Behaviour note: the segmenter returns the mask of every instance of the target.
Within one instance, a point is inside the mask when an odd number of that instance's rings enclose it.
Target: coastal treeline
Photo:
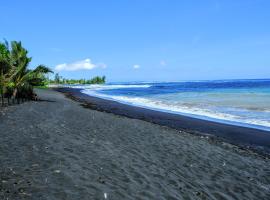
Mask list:
[[[20,101],[30,100],[34,98],[34,94],[33,89],[34,86],[41,86],[46,84],[46,79],[45,75],[52,72],[49,68],[44,65],[38,65],[35,69],[30,69],[29,66],[32,59],[28,54],[28,50],[24,48],[20,41],[13,41],[9,42],[5,41],[6,42],[0,42],[0,90],[1,104],[2,106],[6,104],[15,103],[15,102],[20,103]]]
[[[106,80],[106,77],[104,76],[96,76],[90,79],[67,79],[60,76],[59,73],[56,73],[54,79],[55,80],[49,80],[47,81],[51,84],[105,84]]]

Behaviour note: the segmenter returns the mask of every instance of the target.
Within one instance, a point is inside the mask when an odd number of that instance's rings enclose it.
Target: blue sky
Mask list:
[[[32,66],[39,64],[46,64],[57,71],[66,78],[89,78],[96,75],[106,75],[109,81],[166,81],[218,79],[253,78],[270,78],[270,1],[266,0],[135,0],[103,0],[89,1],[85,0],[67,1],[56,0],[36,1],[32,0],[22,1],[9,0],[0,2],[0,37],[9,40],[21,40],[33,58]]]

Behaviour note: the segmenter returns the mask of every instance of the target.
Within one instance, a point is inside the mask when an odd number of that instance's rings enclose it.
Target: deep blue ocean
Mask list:
[[[204,119],[243,126],[251,127],[270,131],[270,79],[262,79],[258,80],[228,80],[206,81],[169,82],[127,83],[118,83],[102,85],[78,85],[77,88],[83,88],[83,93],[137,106],[144,107],[165,112],[180,114],[194,117]]]

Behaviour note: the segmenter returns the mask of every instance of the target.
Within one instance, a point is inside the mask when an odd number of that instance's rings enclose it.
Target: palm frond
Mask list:
[[[49,68],[44,65],[39,65],[32,71],[35,73],[43,73],[41,74],[53,73],[53,71]]]

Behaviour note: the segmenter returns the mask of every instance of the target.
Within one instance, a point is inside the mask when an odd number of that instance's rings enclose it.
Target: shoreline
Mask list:
[[[0,133],[0,199],[20,199],[39,200],[78,199],[84,200],[95,199],[110,199],[114,200],[125,199],[129,200],[136,199],[262,199],[268,199],[270,188],[270,159],[261,155],[225,142],[220,142],[211,137],[202,137],[182,131],[136,119],[98,111],[97,107],[93,109],[85,109],[90,106],[94,108],[94,104],[88,104],[67,98],[63,93],[47,89],[35,89],[40,101],[30,101],[16,106],[12,106],[0,114],[0,130],[5,130]]]
[[[245,123],[247,122],[236,121],[218,118],[212,116],[196,114],[197,113],[191,113],[178,111],[155,107],[152,107],[144,104],[140,104],[134,103],[130,101],[120,100],[112,98],[109,96],[101,96],[94,93],[92,93],[94,94],[84,93],[90,96],[99,98],[111,101],[114,101],[119,103],[124,104],[131,106],[143,108],[150,110],[167,113],[179,115],[197,119],[225,124],[236,126],[244,127],[253,129],[257,129],[270,132],[270,126],[267,126],[255,124]],[[74,88],[77,89],[81,89],[79,88]]]
[[[216,140],[224,141],[242,148],[248,149],[256,152],[260,154],[270,156],[270,132],[265,130],[257,129],[248,127],[240,126],[218,122],[205,120],[173,113],[168,113],[151,109],[124,104],[116,101],[110,100],[88,95],[80,92],[83,89],[73,88],[54,88],[54,90],[63,93],[68,97],[72,99],[81,103],[83,107],[89,108],[91,109],[114,114],[131,118],[143,120],[149,122],[163,126],[166,126],[178,130],[198,135],[212,137]]]

